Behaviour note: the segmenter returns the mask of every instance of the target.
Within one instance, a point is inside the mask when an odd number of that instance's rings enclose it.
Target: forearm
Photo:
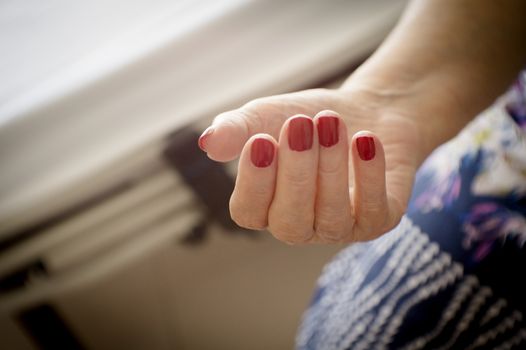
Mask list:
[[[507,88],[526,61],[526,27],[523,22],[526,11],[526,0],[413,0],[398,25],[381,47],[344,85],[343,89],[361,89],[373,92],[385,100],[390,108],[400,113],[411,114],[429,130],[426,140],[427,152],[453,136],[472,118],[487,106]]]

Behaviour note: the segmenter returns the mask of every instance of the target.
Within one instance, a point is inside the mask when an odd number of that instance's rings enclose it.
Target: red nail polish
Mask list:
[[[319,142],[322,146],[326,147],[330,147],[338,143],[339,139],[339,120],[337,117],[329,116],[323,116],[318,119],[318,124],[317,126],[318,130]]]
[[[206,151],[206,141],[208,137],[212,134],[214,130],[212,127],[208,127],[203,133],[200,137],[198,141],[198,144],[201,150]]]
[[[357,149],[359,155],[362,160],[367,161],[373,159],[375,156],[375,147],[374,138],[369,136],[359,136],[361,137],[357,137],[356,141]]]
[[[268,167],[272,163],[274,156],[274,144],[270,141],[266,139],[262,138],[258,138],[253,141],[251,147],[251,160],[253,164],[257,167],[263,168],[264,167]]]
[[[290,149],[296,151],[303,151],[308,150],[312,148],[313,140],[313,122],[311,118],[305,117],[297,117],[290,120],[289,124],[288,133],[288,141]]]

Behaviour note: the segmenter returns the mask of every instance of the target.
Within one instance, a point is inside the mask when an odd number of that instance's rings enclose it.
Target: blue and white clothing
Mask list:
[[[418,171],[408,212],[397,228],[372,242],[355,244],[342,251],[324,270],[310,308],[306,311],[297,338],[297,348],[303,349],[526,349],[526,271],[526,227],[526,72],[523,72],[517,82],[508,93],[468,125],[458,136],[435,151]]]

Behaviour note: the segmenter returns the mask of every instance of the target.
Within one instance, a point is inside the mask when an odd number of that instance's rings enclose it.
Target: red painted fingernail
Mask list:
[[[251,146],[251,160],[253,164],[257,167],[264,168],[262,167],[267,167],[272,163],[274,156],[274,144],[270,141],[263,138],[259,138],[254,140]]]
[[[373,159],[375,156],[375,147],[374,138],[369,136],[361,136],[356,139],[356,143],[358,152],[359,155],[362,160],[367,161]]]
[[[290,149],[296,151],[303,151],[308,150],[312,148],[313,140],[313,122],[311,118],[305,117],[297,117],[290,120],[289,124],[288,133],[288,141]]]
[[[208,137],[212,134],[214,130],[212,127],[208,127],[203,133],[200,137],[198,141],[198,144],[201,150],[206,151],[206,142]]]
[[[330,147],[338,143],[339,139],[339,120],[337,117],[329,116],[323,116],[318,119],[318,124],[317,126],[318,130],[319,142],[322,146],[326,147]]]

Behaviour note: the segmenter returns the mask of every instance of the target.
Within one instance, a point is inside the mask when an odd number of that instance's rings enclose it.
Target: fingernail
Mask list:
[[[330,147],[338,143],[339,139],[339,120],[337,117],[329,116],[323,116],[318,118],[318,124],[317,126],[318,130],[319,142],[322,146],[326,147]]]
[[[288,140],[290,149],[296,151],[303,151],[308,150],[312,148],[313,140],[313,122],[311,118],[305,117],[297,117],[290,120],[289,124],[288,133]]]
[[[374,138],[369,136],[361,136],[356,139],[357,150],[359,155],[362,160],[367,161],[373,159],[375,155],[375,147]]]
[[[198,144],[201,150],[206,151],[206,142],[209,136],[213,133],[214,129],[212,127],[208,127],[202,134],[199,139],[198,142]]]
[[[262,138],[257,138],[252,142],[251,149],[251,160],[253,164],[257,167],[264,168],[262,167],[267,167],[272,163],[274,156],[274,144],[270,141],[266,139]]]

